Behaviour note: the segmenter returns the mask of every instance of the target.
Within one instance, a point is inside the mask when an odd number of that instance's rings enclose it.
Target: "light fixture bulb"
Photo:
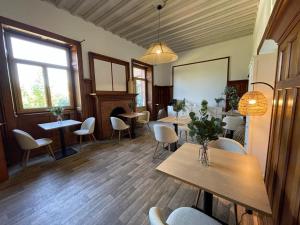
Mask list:
[[[251,99],[247,102],[252,105],[256,104],[256,100],[255,99]]]
[[[157,54],[161,54],[161,50],[157,50],[156,53]]]

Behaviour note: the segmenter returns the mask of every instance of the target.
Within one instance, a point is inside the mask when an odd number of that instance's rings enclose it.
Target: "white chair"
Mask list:
[[[110,117],[112,128],[113,129],[111,138],[113,138],[114,134],[114,131],[119,131],[119,139],[118,139],[120,143],[121,136],[121,132],[125,130],[127,130],[130,138],[131,138],[130,126],[128,125],[122,120],[116,117]]]
[[[47,148],[49,155],[55,159],[55,157],[53,151],[51,147],[52,140],[47,138],[35,139],[29,134],[26,132],[18,129],[14,129],[13,132],[19,146],[24,152],[23,157],[23,165],[26,166],[28,162],[30,155],[31,150],[40,148],[41,147],[46,146],[49,148]]]
[[[182,133],[186,134],[185,135],[185,140],[187,143],[188,139],[188,134],[190,129],[189,129],[187,125],[180,125],[179,127],[178,125],[179,135],[180,139],[182,137]]]
[[[148,111],[143,111],[143,113],[142,111],[143,115],[138,117],[137,122],[138,123],[144,125],[142,126],[147,125],[148,128],[151,133],[151,129],[149,125],[150,117],[150,112]]]
[[[215,148],[217,148],[232,152],[243,154],[246,154],[246,151],[242,145],[238,142],[232,139],[221,137],[218,138],[220,139],[213,141],[209,142],[209,146]]]
[[[170,144],[175,143],[178,141],[178,137],[174,129],[168,126],[162,125],[157,125],[159,124],[155,125],[154,126],[154,133],[157,144],[155,151],[153,155],[153,160],[155,157],[155,155],[159,146],[159,145],[161,142],[164,148],[164,144],[168,144],[168,149],[170,153]]]
[[[212,218],[201,212],[195,209],[188,207],[184,207],[178,208],[172,212],[169,216],[165,222],[162,218],[162,216],[160,210],[156,207],[151,207],[149,211],[149,220],[151,225],[204,225],[221,225],[220,223]]]
[[[239,116],[227,116],[223,118],[223,122],[224,122],[227,124],[223,127],[225,131],[224,133],[224,137],[225,137],[228,131],[235,131],[237,130],[239,126],[243,125],[244,123],[243,117]]]
[[[89,117],[81,124],[81,128],[80,129],[73,132],[74,134],[79,136],[80,140],[80,150],[81,148],[82,140],[82,136],[89,135],[90,141],[93,138],[94,141],[96,141],[96,139],[93,133],[94,133],[95,123],[95,118],[93,117]]]

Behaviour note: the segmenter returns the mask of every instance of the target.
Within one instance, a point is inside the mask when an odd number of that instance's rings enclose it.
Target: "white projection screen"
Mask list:
[[[215,59],[192,63],[173,66],[173,99],[185,99],[190,102],[194,104],[200,104],[203,99],[207,100],[209,105],[215,105],[215,98],[220,97],[223,93],[226,86],[229,74],[229,57]]]

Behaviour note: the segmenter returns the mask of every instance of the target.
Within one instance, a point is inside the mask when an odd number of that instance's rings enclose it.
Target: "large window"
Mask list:
[[[8,31],[6,34],[6,39],[9,61],[9,65],[11,73],[11,78],[13,85],[15,100],[18,112],[37,111],[45,110],[55,106],[61,106],[67,108],[73,106],[72,96],[71,73],[69,49],[59,44],[55,44],[32,37],[25,36]]]
[[[146,71],[144,68],[134,67],[133,68],[133,75],[135,80],[136,88],[136,93],[138,94],[136,98],[136,101],[137,107],[146,107]]]

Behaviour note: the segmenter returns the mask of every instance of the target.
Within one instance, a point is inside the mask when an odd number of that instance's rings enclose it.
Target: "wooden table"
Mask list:
[[[168,123],[172,123],[174,126],[176,134],[178,134],[178,125],[181,126],[187,125],[187,124],[191,122],[191,119],[188,117],[180,117],[176,118],[175,116],[170,116],[157,120],[160,122]]]
[[[65,120],[61,121],[53,122],[48,123],[38,124],[38,126],[47,131],[49,130],[53,130],[57,129],[59,130],[61,147],[61,152],[55,153],[55,158],[58,160],[77,153],[76,151],[71,148],[66,148],[65,144],[64,133],[64,128],[81,124],[81,122],[80,121],[72,120]]]
[[[248,209],[271,215],[271,210],[264,182],[261,173],[260,167],[256,158],[250,155],[242,155],[222,150],[221,149],[209,148],[208,153],[211,166],[207,167],[203,166],[198,159],[199,149],[199,145],[189,143],[185,143],[174,153],[159,165],[156,169],[184,182],[197,187],[205,191],[204,208],[204,212],[211,216],[212,212],[212,195],[215,195],[240,205]]]
[[[125,118],[129,120],[130,126],[131,137],[134,138],[136,137],[135,132],[136,123],[136,119],[140,116],[144,115],[143,113],[133,112],[129,113],[123,113],[118,115],[118,116]]]

